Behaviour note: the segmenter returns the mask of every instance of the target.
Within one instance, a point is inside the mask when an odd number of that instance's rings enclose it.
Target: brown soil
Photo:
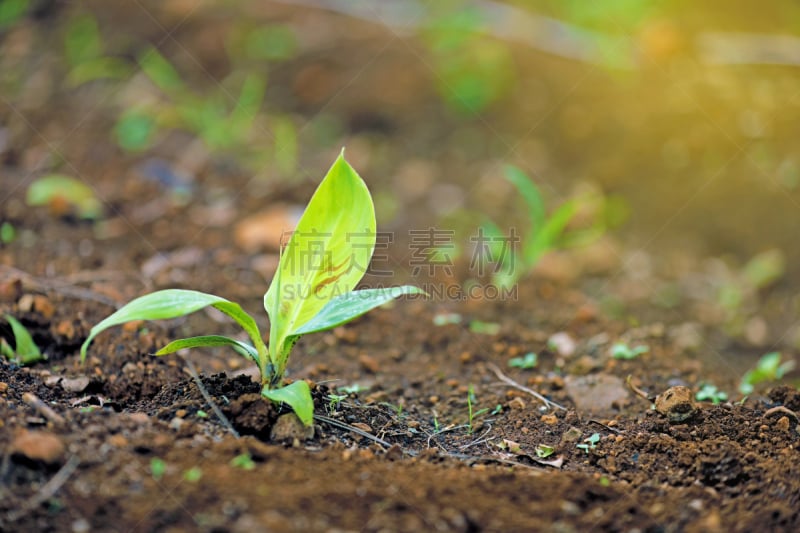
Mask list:
[[[632,296],[625,317],[611,317],[597,295],[628,281],[610,271],[567,277],[540,273],[522,281],[517,299],[474,298],[462,301],[403,300],[333,331],[301,339],[290,361],[291,378],[314,383],[317,418],[311,438],[302,434],[278,408],[261,399],[244,360],[228,351],[201,351],[159,358],[149,355],[171,339],[205,332],[236,333],[235,327],[209,312],[167,322],[129,324],[99,335],[82,365],[77,352],[91,326],[133,297],[160,288],[181,287],[207,291],[240,302],[267,329],[260,302],[276,263],[275,252],[245,253],[231,241],[232,225],[272,204],[306,201],[314,183],[290,185],[270,182],[255,197],[249,175],[221,164],[199,171],[191,204],[171,203],[158,184],[140,178],[131,159],[112,144],[105,119],[89,115],[85,126],[64,147],[53,147],[38,131],[70,137],[73,124],[83,124],[82,92],[47,102],[57,113],[31,112],[31,131],[3,154],[1,221],[12,221],[19,238],[0,248],[0,314],[9,313],[21,320],[47,355],[47,361],[25,368],[0,359],[0,531],[649,531],[800,531],[800,468],[797,454],[799,394],[790,387],[761,390],[742,403],[699,403],[688,419],[676,421],[625,387],[625,380],[654,397],[676,385],[696,390],[703,381],[734,391],[740,372],[695,356],[710,345],[722,350],[738,346],[726,340],[689,349],[672,327],[696,317],[649,306]],[[41,154],[57,152],[91,180],[107,211],[98,224],[78,221],[68,213],[25,207],[24,196]],[[647,344],[651,351],[627,362],[609,357],[609,346],[620,337]],[[563,332],[576,342],[574,353],[557,353],[547,339]],[[509,359],[534,351],[540,356],[536,369],[510,368]],[[500,324],[497,333],[476,333],[468,326],[473,319]],[[433,319],[445,313],[459,313],[461,322],[437,326]],[[323,173],[331,150],[305,165]],[[230,221],[219,225],[212,218],[235,204]],[[540,393],[558,406],[546,406],[524,388]],[[19,122],[18,111],[8,108],[2,118]],[[390,253],[398,264],[408,260],[396,247]],[[11,331],[2,321],[0,333],[11,342]],[[547,458],[536,455],[543,445],[553,449]],[[647,317],[635,328],[628,318]],[[405,232],[409,216],[396,222]],[[715,329],[709,339],[726,337]]]

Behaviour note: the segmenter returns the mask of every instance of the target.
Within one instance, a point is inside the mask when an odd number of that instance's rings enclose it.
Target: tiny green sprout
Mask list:
[[[337,387],[336,391],[347,395],[353,394],[357,394],[366,390],[367,388],[357,383],[347,386],[343,386]]]
[[[15,240],[16,236],[16,231],[13,225],[9,222],[5,221],[0,226],[0,241],[4,244],[9,244]]]
[[[339,395],[335,394],[329,394],[328,399],[329,397],[329,411],[335,411],[338,407],[342,400],[346,399],[348,395],[346,394]]]
[[[207,412],[206,412],[203,410],[199,410],[196,412],[196,416],[199,418],[207,418],[208,416]]]
[[[474,320],[470,322],[469,327],[470,331],[474,333],[493,336],[493,335],[497,335],[500,331],[501,327],[499,323],[486,322],[478,320]]]
[[[440,326],[460,324],[462,321],[462,316],[457,313],[437,313],[433,318],[433,324],[436,326]]]
[[[473,403],[477,402],[474,392],[474,387],[469,384],[467,397],[468,411],[468,422],[467,427],[469,435],[474,432],[474,422],[477,417],[489,411],[489,409],[485,408],[474,412]]]
[[[547,445],[540,444],[535,448],[535,452],[538,458],[546,458],[550,456],[555,452],[555,448]]]
[[[157,481],[163,477],[166,472],[166,464],[164,460],[159,458],[152,458],[150,464],[150,469],[152,477]]]
[[[493,415],[497,415],[503,412],[503,408],[502,404],[497,404],[490,414]]]
[[[53,174],[35,180],[28,188],[26,196],[26,203],[30,206],[48,206],[55,212],[61,214],[72,209],[79,218],[93,220],[99,218],[102,213],[102,206],[91,187],[76,179],[65,175]]]
[[[600,477],[599,482],[601,486],[606,487],[610,486],[611,482],[609,478],[605,475]]]
[[[239,468],[245,470],[253,470],[256,465],[249,453],[243,453],[233,458],[230,462],[230,466],[235,468]]]
[[[183,477],[187,482],[193,483],[199,481],[202,477],[202,470],[198,467],[192,467],[184,472]]]
[[[530,352],[521,357],[514,357],[508,361],[508,366],[514,368],[526,369],[530,369],[536,367],[538,363],[538,358],[537,354],[533,352]]]
[[[14,337],[15,348],[13,348],[6,342],[4,338],[0,338],[0,353],[7,358],[16,362],[21,365],[31,364],[45,359],[46,358],[33,340],[31,335],[27,329],[17,320],[8,313],[3,316],[10,326]]]
[[[593,433],[590,437],[586,438],[583,442],[589,444],[580,444],[576,445],[576,447],[583,450],[587,455],[590,449],[595,449],[597,444],[601,438],[599,433]]]
[[[756,385],[762,383],[780,380],[785,374],[795,368],[795,362],[792,360],[781,362],[781,352],[771,352],[761,357],[758,362],[755,368],[748,371],[743,377],[739,386],[739,391],[745,395],[749,395],[753,393]]]
[[[713,405],[717,405],[728,399],[727,393],[718,389],[715,385],[708,383],[704,383],[700,390],[695,394],[695,399],[699,401],[711,401]]]
[[[617,359],[631,360],[649,351],[649,347],[645,345],[640,345],[632,348],[627,344],[623,342],[613,344],[610,351],[612,358]]]
[[[213,307],[232,318],[248,335],[250,343],[220,335],[207,335],[176,340],[157,351],[155,355],[164,355],[188,348],[228,346],[257,364],[261,376],[262,396],[276,403],[287,403],[305,425],[312,425],[314,405],[309,384],[303,380],[296,380],[286,386],[284,378],[291,349],[301,336],[334,328],[402,295],[426,293],[414,286],[353,290],[365,272],[374,251],[376,239],[376,222],[373,202],[365,183],[345,159],[342,152],[314,193],[280,257],[276,273],[264,297],[264,305],[271,322],[268,345],[264,341],[255,320],[236,303],[214,295],[191,290],[167,289],[136,298],[94,326],[81,348],[81,360],[85,360],[89,344],[101,331],[129,321],[168,319],[187,315],[208,307]]]

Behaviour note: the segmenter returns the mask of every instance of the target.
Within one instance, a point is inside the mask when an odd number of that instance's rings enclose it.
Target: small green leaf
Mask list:
[[[93,81],[101,79],[121,80],[129,76],[131,70],[131,66],[123,60],[113,57],[99,57],[82,62],[71,69],[67,77],[67,82],[70,86],[75,87]]]
[[[523,369],[529,369],[533,368],[537,365],[538,361],[537,354],[533,352],[529,352],[522,357],[517,357],[513,358],[508,361],[508,365],[511,367]]]
[[[523,247],[523,255],[525,263],[530,266],[535,265],[541,256],[548,251],[556,247],[558,240],[562,235],[567,226],[577,213],[577,204],[573,201],[567,201],[560,205],[541,226],[537,227],[525,240]]]
[[[274,389],[269,389],[266,385],[262,390],[262,395],[274,402],[282,402],[288,404],[294,411],[304,425],[310,426],[313,422],[314,405],[309,384],[301,379],[286,386]]]
[[[75,178],[59,174],[52,174],[38,179],[31,184],[27,191],[26,202],[29,206],[37,206],[48,205],[52,202],[62,200],[75,207],[79,217],[87,219],[98,218],[102,211],[101,203],[97,200],[91,187]]]
[[[98,57],[102,52],[102,38],[99,31],[97,23],[94,17],[88,14],[82,14],[69,22],[65,39],[64,47],[67,61],[70,66],[74,67],[84,62]]]
[[[15,357],[19,359],[20,364],[30,364],[45,359],[37,345],[36,345],[27,329],[17,320],[9,314],[3,315],[10,325],[15,339],[15,348],[13,352]]]
[[[92,328],[88,337],[81,348],[81,360],[85,359],[87,348],[96,335],[108,328],[131,321],[140,320],[155,320],[175,318],[193,313],[205,307],[212,306],[234,319],[248,334],[256,347],[259,354],[259,365],[263,375],[266,365],[266,350],[255,322],[239,305],[217,296],[196,291],[176,289],[169,289],[148,294],[133,300],[103,320]]]
[[[153,136],[157,129],[156,121],[142,110],[133,109],[125,112],[121,115],[114,128],[114,131],[118,144],[125,150],[134,152],[143,150],[150,146]]]
[[[402,295],[419,294],[427,295],[424,291],[416,287],[407,285],[387,288],[366,289],[351,292],[336,297],[329,301],[314,317],[292,333],[294,335],[302,335],[327,330],[343,324],[377,307]]]
[[[241,137],[249,131],[258,112],[262,102],[266,86],[266,83],[262,77],[255,74],[250,74],[244,81],[236,106],[230,115],[228,121],[229,127],[237,137]]]
[[[201,347],[207,347],[230,346],[240,354],[256,362],[258,361],[258,352],[254,347],[246,343],[227,337],[219,335],[207,335],[181,339],[173,341],[157,351],[155,355],[160,356],[169,354],[183,349]]]

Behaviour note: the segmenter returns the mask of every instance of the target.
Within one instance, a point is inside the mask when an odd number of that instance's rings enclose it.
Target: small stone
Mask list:
[[[117,448],[123,448],[128,445],[128,441],[125,437],[120,434],[114,434],[108,438],[108,443]]]
[[[523,410],[527,407],[526,406],[525,402],[519,397],[515,397],[508,402],[508,406],[510,409],[519,410]]]
[[[270,433],[270,439],[275,442],[285,443],[294,441],[296,439],[306,440],[314,438],[314,426],[305,426],[294,413],[287,413],[279,417],[273,426]]]
[[[75,328],[72,320],[63,320],[58,323],[55,327],[55,333],[59,336],[69,340],[73,339],[75,336]]]
[[[472,359],[472,354],[469,352],[465,351],[460,354],[459,359],[462,364],[470,363]]]
[[[785,432],[789,432],[790,426],[790,422],[788,417],[786,416],[781,416],[777,421],[775,425],[778,430]]]
[[[176,411],[175,416],[179,418],[185,418],[187,414],[187,410],[185,409],[180,409]]]
[[[185,420],[176,416],[170,421],[169,426],[171,429],[176,430],[176,431],[181,429],[181,428],[185,422]]]
[[[378,372],[380,368],[379,362],[375,358],[370,356],[366,354],[361,354],[359,357],[359,363],[365,370],[374,374]]]
[[[89,377],[85,376],[80,376],[73,378],[63,378],[60,383],[62,388],[66,391],[75,393],[84,391],[89,385],[91,381]]]
[[[395,461],[403,459],[403,450],[399,445],[395,443],[385,452],[385,458],[391,461]]]
[[[690,418],[696,413],[698,409],[694,401],[694,397],[692,391],[688,387],[682,386],[673,386],[657,397],[655,403],[656,411],[666,417],[672,423],[682,422]]]
[[[8,388],[8,384],[5,382],[0,382],[0,394],[4,394],[7,392]]]
[[[62,376],[48,376],[48,377],[44,379],[44,384],[48,387],[52,388],[58,385],[63,378]]]
[[[562,435],[561,439],[561,443],[567,443],[576,442],[581,439],[582,433],[580,429],[571,425]]]
[[[553,425],[557,424],[558,420],[558,419],[555,415],[551,414],[544,414],[540,419],[541,422],[548,425]]]
[[[65,451],[65,446],[60,438],[49,432],[39,431],[20,430],[16,435],[10,447],[11,454],[21,455],[32,461],[39,461],[49,464],[55,464],[59,462]]]
[[[140,412],[129,413],[128,417],[131,421],[137,424],[144,424],[149,422],[149,417],[146,413]]]
[[[17,307],[20,312],[27,313],[33,311],[34,303],[34,295],[30,294],[24,294],[18,299]]]
[[[576,349],[576,342],[565,332],[560,332],[552,335],[548,340],[547,344],[559,355],[565,357],[569,357],[573,355]]]
[[[87,533],[91,531],[91,525],[85,518],[81,518],[72,522],[71,529],[73,533]]]
[[[36,295],[33,299],[33,306],[36,311],[46,319],[52,318],[55,312],[55,308],[51,302],[48,298],[42,295]]]

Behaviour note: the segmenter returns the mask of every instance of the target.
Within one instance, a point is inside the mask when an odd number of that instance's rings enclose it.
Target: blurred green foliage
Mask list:
[[[781,361],[782,357],[781,352],[771,352],[761,357],[758,362],[755,368],[751,369],[743,376],[739,386],[739,391],[746,396],[753,393],[756,385],[763,383],[775,382],[781,379],[788,372],[796,367],[794,360]]]

